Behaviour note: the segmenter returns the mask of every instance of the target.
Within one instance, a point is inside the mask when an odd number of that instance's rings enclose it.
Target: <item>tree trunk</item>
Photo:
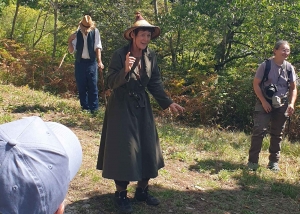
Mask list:
[[[168,11],[168,2],[167,4],[168,0],[164,0],[164,6],[166,14]]]
[[[55,0],[55,2],[53,2],[54,16],[54,25],[53,40],[54,38],[53,43],[53,47],[52,58],[55,58],[57,46],[57,29],[58,13],[58,2],[59,1]]]
[[[10,39],[12,40],[13,38],[13,36],[15,28],[16,20],[18,15],[19,7],[21,3],[21,0],[17,0],[15,13],[14,16],[12,26],[11,32],[9,38]]]
[[[45,15],[45,16],[42,28],[40,33],[37,39],[34,41],[36,34],[37,27],[38,23],[36,25],[35,33],[34,34],[33,43],[32,47],[35,48],[35,46],[39,43],[43,36],[46,25],[46,23],[48,19],[49,9],[46,14]],[[40,20],[40,15],[42,14],[40,14],[38,19],[37,22],[38,22],[39,18]]]
[[[173,44],[172,37],[167,38],[169,39],[169,46],[172,58],[171,57],[172,62],[172,66],[175,70],[176,66],[176,54]]]
[[[222,70],[225,65],[225,61],[228,57],[231,50],[231,44],[233,40],[234,34],[234,32],[228,29],[227,30],[227,31],[223,37],[222,41],[218,44],[215,55],[214,60],[215,58],[216,63],[215,67],[215,71],[218,72]]]
[[[156,21],[158,21],[158,11],[157,4],[157,0],[153,0],[154,12]]]
[[[243,24],[244,20],[244,18],[240,19],[233,19],[230,25],[228,25],[224,26],[224,35],[222,41],[218,44],[214,58],[216,62],[215,67],[215,71],[218,72],[222,70],[226,65],[226,63],[230,62],[232,59],[241,57],[245,55],[242,54],[241,56],[235,56],[231,59],[229,58],[231,51],[232,47],[232,43],[237,42],[239,41],[234,41],[235,31],[234,29],[239,27]],[[251,52],[247,53],[246,54],[246,55],[250,55],[253,53]]]
[[[43,10],[42,12],[41,8],[38,16],[36,20],[34,32],[32,40],[32,46],[34,49],[35,44],[34,46],[35,41],[34,43],[36,35],[37,34],[38,24],[41,17]]]

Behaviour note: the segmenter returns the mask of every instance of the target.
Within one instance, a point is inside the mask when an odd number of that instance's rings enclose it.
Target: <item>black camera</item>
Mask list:
[[[272,97],[274,94],[274,93],[278,91],[277,86],[275,84],[271,84],[265,87],[265,95],[266,93],[267,97],[272,98]]]

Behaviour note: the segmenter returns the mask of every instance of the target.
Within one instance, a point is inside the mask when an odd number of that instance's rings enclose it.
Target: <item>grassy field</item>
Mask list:
[[[250,136],[239,132],[226,132],[204,127],[192,128],[183,126],[168,118],[156,118],[157,127],[165,160],[165,167],[159,171],[159,177],[150,181],[150,192],[161,200],[161,204],[156,207],[150,207],[143,203],[133,203],[134,214],[174,213],[179,214],[187,213],[222,214],[252,214],[256,213],[273,214],[293,214],[300,213],[300,188],[299,184],[300,158],[300,144],[283,141],[280,165],[281,170],[278,174],[266,169],[268,158],[268,136],[263,143],[263,147],[260,157],[260,167],[257,172],[250,172],[245,168],[250,141]],[[83,151],[83,163],[78,173],[70,185],[69,191],[65,201],[67,214],[85,214],[117,213],[112,202],[114,190],[114,183],[110,180],[102,178],[101,171],[95,170],[104,111],[104,107],[96,116],[81,111],[78,99],[64,99],[45,93],[31,90],[27,87],[17,88],[11,85],[0,85],[0,124],[27,116],[33,115],[42,117],[45,121],[53,121],[62,123],[72,129],[78,137],[82,145]],[[133,197],[136,183],[131,183],[129,187],[129,198]]]

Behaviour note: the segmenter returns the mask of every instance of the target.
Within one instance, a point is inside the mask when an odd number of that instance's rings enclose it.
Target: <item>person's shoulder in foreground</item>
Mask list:
[[[82,149],[79,141],[75,134],[68,128],[61,124],[54,122],[45,122],[39,117],[32,116],[0,125],[0,214],[45,214],[64,213],[64,207],[63,202],[67,193],[69,184],[78,171],[82,161]]]

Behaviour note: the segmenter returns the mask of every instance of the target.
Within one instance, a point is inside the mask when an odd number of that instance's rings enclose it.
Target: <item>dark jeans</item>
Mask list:
[[[259,158],[259,154],[261,150],[263,138],[265,137],[269,125],[270,123],[270,132],[269,130],[270,137],[269,156],[269,160],[277,163],[280,157],[281,143],[284,128],[287,118],[284,114],[287,108],[288,104],[284,104],[282,107],[276,108],[272,108],[272,111],[270,113],[266,113],[262,106],[262,104],[258,101],[255,106],[254,119],[254,124],[252,136],[251,141],[251,146],[249,152],[249,162],[258,163]]]
[[[82,109],[94,111],[98,109],[99,108],[98,93],[98,89],[97,85],[98,79],[98,68],[97,63],[96,61],[92,61],[88,59],[81,59],[81,62],[75,61],[75,76],[77,87],[79,94],[80,104],[82,108]]]

